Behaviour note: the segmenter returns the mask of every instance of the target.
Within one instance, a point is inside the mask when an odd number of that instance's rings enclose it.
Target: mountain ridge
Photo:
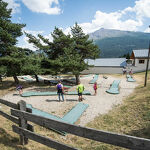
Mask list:
[[[141,32],[125,31],[120,30],[108,29],[106,29],[102,28],[94,32],[89,34],[89,39],[93,39],[94,43],[100,48],[101,52],[100,58],[106,58],[111,57],[109,58],[117,57],[115,58],[123,56],[124,54],[131,53],[132,50],[135,49],[148,49],[150,37],[150,33]]]

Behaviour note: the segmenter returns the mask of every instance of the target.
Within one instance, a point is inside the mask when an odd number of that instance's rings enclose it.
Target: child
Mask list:
[[[129,73],[132,77],[133,73],[132,68],[129,72]]]
[[[22,95],[23,91],[23,89],[22,85],[18,85],[16,89],[19,91],[19,95]]]
[[[93,88],[95,92],[94,95],[97,95],[97,91],[98,85],[97,87],[97,82],[95,82]]]

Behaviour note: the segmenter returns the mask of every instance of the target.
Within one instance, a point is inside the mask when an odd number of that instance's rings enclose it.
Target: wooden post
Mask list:
[[[148,56],[147,63],[145,76],[145,80],[144,87],[146,87],[147,81],[147,74],[149,65],[149,61],[150,51],[150,42],[149,40],[149,45]]]
[[[26,120],[22,117],[20,117],[19,120],[19,127],[21,127],[25,129],[27,129],[28,125],[27,124],[27,120]],[[18,106],[19,110],[24,111],[26,111],[26,102],[22,100],[18,102]],[[20,135],[20,143],[23,145],[28,144],[28,138],[25,137]]]

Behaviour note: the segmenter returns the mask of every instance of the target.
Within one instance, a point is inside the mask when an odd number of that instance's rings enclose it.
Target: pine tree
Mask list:
[[[37,38],[31,34],[25,33],[26,35],[29,39],[29,43],[33,43],[36,48],[43,51],[46,55],[41,61],[41,63],[42,71],[46,73],[44,74],[50,74],[55,75],[59,73],[64,72],[64,70],[62,64],[62,63],[59,58],[60,57],[64,55],[64,50],[69,44],[70,35],[65,35],[61,29],[55,27],[55,28],[52,34],[53,40],[53,42],[50,42],[49,39],[44,38],[43,36],[39,34]],[[42,44],[43,43],[45,44]]]
[[[72,72],[76,77],[76,82],[77,84],[79,80],[79,76],[80,72],[88,68],[88,64],[86,64],[84,60],[89,58],[93,58],[94,59],[98,57],[100,52],[99,48],[95,45],[94,45],[92,40],[89,40],[89,36],[84,34],[81,28],[76,23],[74,27],[71,30],[71,32],[72,36],[68,34],[69,35],[65,35],[62,30],[55,27],[55,28],[52,34],[53,40],[53,42],[51,42],[47,39],[42,36],[43,35],[38,35],[38,38],[30,34],[25,33],[29,39],[29,42],[34,44],[38,49],[42,50],[46,53],[46,57],[42,60],[42,67],[45,68],[45,73],[49,73],[53,74],[64,73]],[[44,42],[44,45],[41,43]]]
[[[22,70],[19,70],[23,64],[24,59],[25,58],[21,57],[22,55],[18,49],[15,45],[17,44],[17,38],[22,35],[22,29],[25,25],[24,24],[12,23],[11,18],[11,14],[12,10],[7,8],[8,3],[4,2],[1,0],[0,1],[0,65],[6,66],[7,68],[7,75],[9,76],[13,76],[16,83],[17,82],[18,82],[17,76],[20,72]],[[23,58],[22,60],[19,59]]]
[[[6,74],[6,67],[4,66],[0,66],[0,82],[2,82],[2,76],[3,78]]]
[[[38,82],[39,82],[38,74],[42,74],[41,63],[42,56],[41,55],[39,56],[38,54],[32,53],[26,57],[26,61],[24,66],[22,68],[22,72],[23,74],[27,74],[34,75],[37,83]]]
[[[79,76],[80,72],[86,69],[87,69],[88,65],[86,64],[85,64],[84,60],[87,59],[91,58],[92,59],[98,58],[100,54],[100,51],[97,45],[94,45],[92,40],[89,40],[89,35],[84,34],[82,29],[76,22],[75,25],[72,29],[71,27],[71,30],[72,38],[74,42],[74,52],[76,55],[74,56],[77,56],[76,59],[77,60],[75,64],[77,65],[76,70],[75,69],[74,73],[76,77],[76,82],[80,81],[79,80]]]

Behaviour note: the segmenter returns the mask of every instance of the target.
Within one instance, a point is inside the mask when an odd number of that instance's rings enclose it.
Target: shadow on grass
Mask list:
[[[132,130],[129,134],[134,136],[139,137],[150,139],[150,123],[147,127],[137,130]]]
[[[5,146],[9,148],[7,149],[12,148],[18,150],[29,150],[27,148],[23,147],[20,145],[19,144],[19,139],[15,137],[14,137],[7,133],[7,131],[1,128],[0,129],[0,144],[4,145]]]
[[[0,86],[0,90],[1,88],[2,90],[5,89],[9,89],[11,87],[15,86],[15,83],[12,81],[8,81],[10,80],[1,82]]]
[[[0,83],[0,90],[7,90],[11,91],[16,90],[16,88],[17,84],[12,80],[5,80],[1,82]],[[34,86],[39,86],[41,87],[48,86],[42,82],[38,82],[34,81],[35,82],[29,82],[31,83],[24,81],[19,81],[19,85],[20,84],[24,87],[22,88],[26,88]]]

